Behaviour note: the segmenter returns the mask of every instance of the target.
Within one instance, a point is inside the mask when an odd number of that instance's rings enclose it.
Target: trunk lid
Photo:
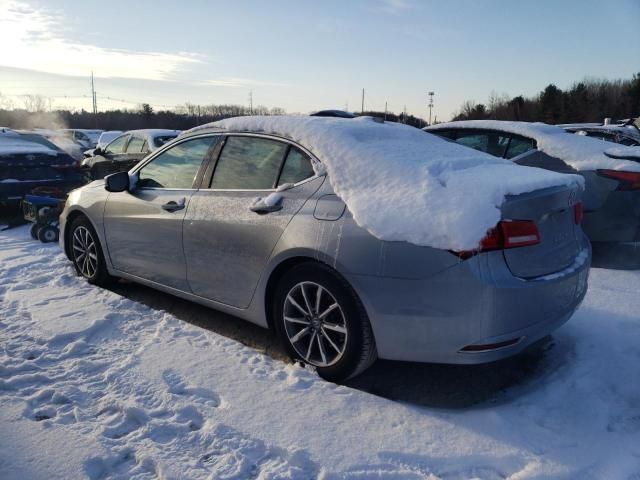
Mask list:
[[[536,223],[541,240],[538,244],[524,247],[502,250],[507,265],[511,272],[516,276],[524,278],[532,278],[558,272],[572,265],[582,248],[582,230],[575,220],[575,204],[580,201],[581,196],[577,187],[554,187],[514,196],[508,196],[502,208],[502,218],[513,220],[530,220]]]

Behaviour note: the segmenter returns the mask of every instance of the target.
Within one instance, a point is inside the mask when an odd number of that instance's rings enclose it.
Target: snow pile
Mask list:
[[[0,135],[0,157],[21,154],[44,154],[56,156],[59,154],[50,148],[36,143],[23,140],[17,135],[10,135]]]
[[[610,157],[618,159],[623,159],[635,161],[640,161],[640,146],[626,146],[624,147],[618,147],[610,148],[605,151],[605,154]]]
[[[637,479],[640,468],[640,296],[640,272],[592,270],[588,294],[576,316],[554,334],[553,342],[516,362],[500,362],[482,367],[413,365],[391,362],[375,365],[376,375],[369,377],[370,389],[400,400],[394,401],[323,381],[311,371],[273,359],[235,341],[89,284],[77,276],[57,245],[32,242],[27,227],[0,232],[0,469],[2,480],[88,479],[317,479],[321,480],[394,479]],[[247,323],[197,308],[199,323],[238,322],[232,329],[250,327]],[[148,293],[167,305],[175,303],[161,293]]]
[[[335,192],[348,206],[356,222],[376,237],[390,241],[406,241],[418,245],[457,250],[475,249],[483,237],[501,218],[500,208],[507,195],[515,195],[551,186],[566,185],[582,185],[579,177],[519,166],[507,161],[451,143],[408,126],[391,123],[379,123],[368,117],[351,119],[291,116],[233,118],[194,128],[191,132],[213,127],[239,131],[263,132],[287,137],[307,148],[323,163]]]
[[[606,151],[610,149],[611,143],[590,137],[572,134],[557,126],[540,123],[518,122],[491,120],[470,120],[438,124],[424,130],[431,131],[454,128],[483,129],[492,129],[520,135],[537,141],[537,149],[551,156],[560,159],[578,171],[583,171],[601,169],[608,169],[640,172],[640,164],[631,161],[617,160],[607,155]],[[634,147],[619,146],[615,149],[623,152]]]

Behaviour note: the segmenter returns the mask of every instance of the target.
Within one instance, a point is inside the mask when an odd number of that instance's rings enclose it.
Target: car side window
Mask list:
[[[523,137],[516,136],[512,136],[506,153],[504,158],[510,159],[534,149],[536,149],[536,144],[534,140]]]
[[[136,137],[133,137],[129,143],[127,147],[127,153],[140,153],[143,151],[142,149],[145,143],[144,139]]]
[[[237,189],[262,190],[273,189],[287,148],[287,144],[273,140],[263,138],[243,136],[228,136],[215,168],[211,185],[212,189]]]
[[[460,144],[489,154],[498,157],[503,157],[509,141],[509,137],[503,134],[496,132],[472,132],[458,131],[455,142]]]
[[[177,144],[156,157],[139,171],[138,188],[168,188],[189,189],[193,188],[194,180],[211,146],[215,141],[217,137],[212,136],[208,137],[197,138]]]
[[[288,183],[294,184],[311,177],[315,174],[309,157],[295,147],[291,147],[286,159],[278,182],[278,186]]]
[[[124,149],[130,136],[131,135],[123,135],[118,137],[108,144],[105,150],[105,154],[119,154],[124,152]]]

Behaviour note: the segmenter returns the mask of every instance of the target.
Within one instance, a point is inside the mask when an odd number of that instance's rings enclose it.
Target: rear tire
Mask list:
[[[363,306],[352,287],[337,272],[322,264],[309,262],[301,264],[293,268],[280,279],[273,298],[272,309],[275,329],[287,352],[292,358],[316,367],[318,374],[329,381],[340,382],[360,374],[374,362],[377,357],[375,342],[368,318]]]
[[[85,278],[89,283],[100,286],[107,286],[115,280],[108,272],[102,249],[97,235],[92,225],[86,217],[80,216],[73,221],[70,227],[68,238],[71,255],[72,260],[77,273]]]

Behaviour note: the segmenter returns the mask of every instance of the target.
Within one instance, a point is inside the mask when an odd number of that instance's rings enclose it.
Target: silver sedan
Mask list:
[[[203,129],[183,136],[150,155],[130,171],[117,173],[72,192],[60,219],[60,244],[80,275],[100,286],[121,277],[220,310],[276,331],[292,357],[312,365],[325,378],[338,382],[362,372],[377,358],[444,363],[485,363],[514,354],[566,322],[585,295],[591,250],[579,224],[576,191],[570,187],[554,187],[512,197],[502,206],[502,220],[488,235],[476,252],[457,252],[380,240],[356,224],[348,208],[334,192],[320,161],[303,145],[281,136],[214,129]]]

